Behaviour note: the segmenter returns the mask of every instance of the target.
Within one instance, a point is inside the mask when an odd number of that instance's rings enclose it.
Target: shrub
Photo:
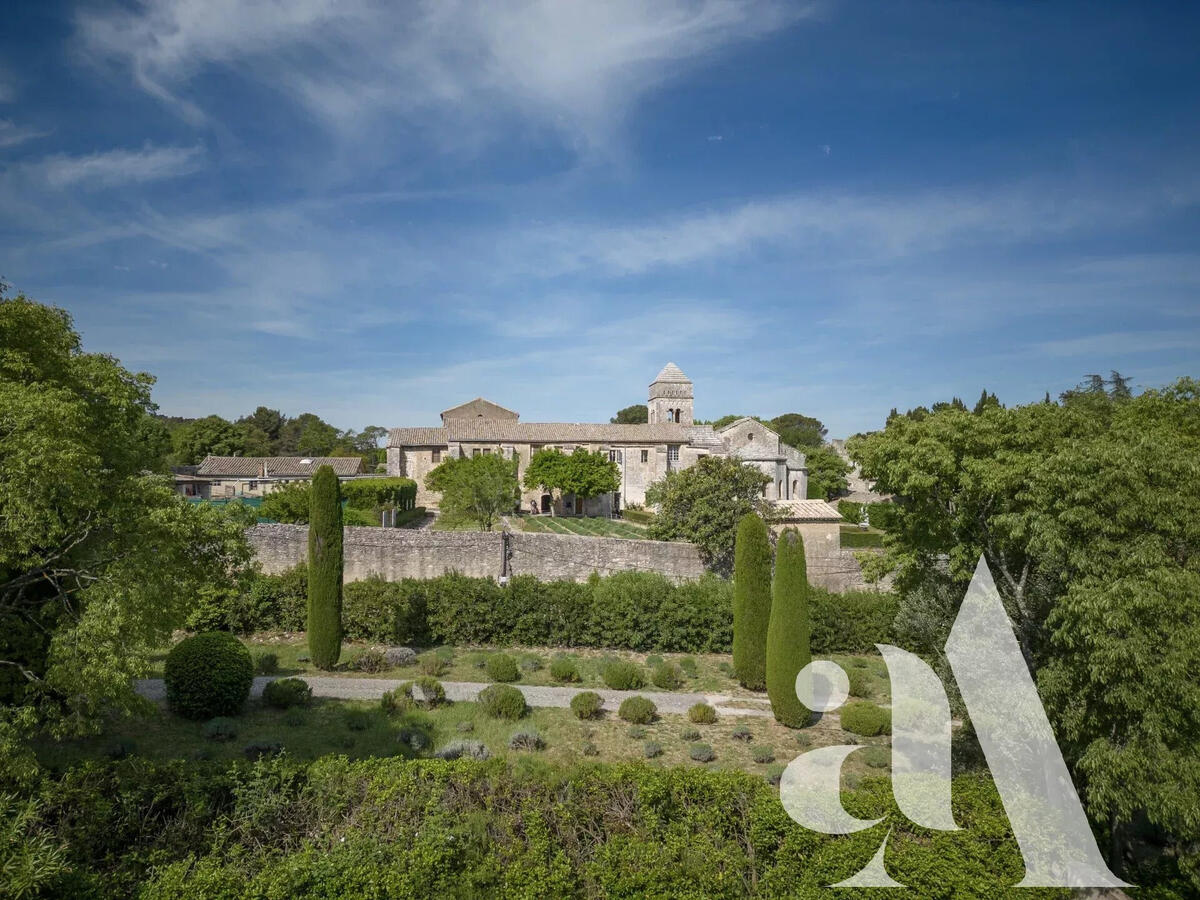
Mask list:
[[[407,682],[393,690],[384,693],[381,697],[380,704],[385,714],[392,715],[409,710],[415,706],[411,696],[411,682]]]
[[[550,674],[553,680],[565,683],[571,683],[578,682],[580,679],[578,668],[574,660],[565,658],[557,658],[552,661],[550,667]]]
[[[422,729],[411,727],[404,727],[399,730],[397,737],[398,742],[415,752],[420,752],[428,748],[431,742],[427,734]]]
[[[775,758],[773,753],[773,749],[769,746],[760,745],[753,748],[752,753],[753,762],[760,764],[767,764],[773,762]]]
[[[409,691],[409,695],[422,707],[437,707],[446,701],[446,695],[443,685],[435,678],[428,676],[422,676],[414,681]]]
[[[576,717],[582,720],[596,719],[601,715],[604,699],[597,693],[590,691],[584,691],[571,698],[570,706]]]
[[[535,672],[540,670],[543,666],[541,658],[535,655],[529,655],[524,657],[520,661],[520,669],[525,672]]]
[[[652,671],[652,681],[654,685],[664,690],[676,690],[683,684],[683,677],[678,667],[669,662],[660,662]]]
[[[478,701],[486,714],[493,718],[500,718],[510,720],[517,720],[525,715],[527,708],[524,696],[520,690],[507,684],[494,684],[480,691]]]
[[[807,722],[811,713],[796,695],[796,676],[811,660],[805,549],[802,538],[796,530],[788,528],[780,536],[776,550],[776,562],[766,649],[766,684],[772,710],[777,721],[795,729]]]
[[[282,752],[283,746],[281,742],[268,739],[260,739],[246,745],[243,749],[243,753],[246,758],[251,761],[255,761],[267,757],[275,756]]]
[[[347,728],[352,731],[364,731],[368,729],[371,723],[371,718],[367,711],[360,709],[350,709],[345,712],[344,721]]]
[[[602,670],[602,679],[609,688],[616,690],[633,690],[640,689],[644,684],[643,676],[640,668],[634,662],[615,660],[607,663]]]
[[[840,711],[841,726],[843,730],[853,734],[870,737],[891,732],[891,712],[869,702],[860,700],[847,703]]]
[[[209,632],[187,638],[175,645],[167,655],[164,671],[167,702],[172,711],[186,718],[200,720],[239,713],[249,694],[253,679],[253,664],[247,648],[231,634],[224,632]]]
[[[697,676],[698,672],[697,661],[691,656],[679,659],[678,664],[680,668],[688,678],[693,678]]]
[[[259,652],[254,655],[254,670],[257,675],[274,675],[278,670],[278,655],[272,652]]]
[[[643,751],[645,758],[649,759],[653,759],[662,755],[663,749],[657,742],[649,741],[644,744]]]
[[[717,718],[717,712],[715,708],[703,702],[695,704],[688,709],[688,717],[691,722],[698,724],[712,724],[716,722]]]
[[[222,742],[230,741],[236,738],[238,732],[237,723],[232,719],[225,717],[216,717],[206,722],[203,727],[203,736],[207,739]]]
[[[876,644],[895,644],[894,624],[898,608],[896,597],[890,593],[863,591],[834,594],[810,585],[809,596],[811,624],[811,650],[815,653],[876,653]]]
[[[766,687],[766,644],[771,605],[771,550],[767,526],[759,516],[749,512],[739,523],[735,544],[733,664],[740,684],[750,690],[761,691]]]
[[[390,582],[377,575],[369,578],[344,585],[343,594],[342,621],[344,632],[348,636],[373,642],[403,644],[428,642],[424,593],[419,582],[409,580]]]
[[[544,749],[545,745],[545,741],[538,732],[531,730],[522,730],[513,733],[510,738],[508,744],[510,749],[522,751],[538,751]]]
[[[749,742],[753,740],[753,734],[747,726],[743,725],[739,725],[731,732],[731,736],[734,740],[738,740],[744,742]]]
[[[694,743],[689,748],[689,757],[693,760],[699,762],[711,762],[717,757],[713,749],[709,744],[701,743]]]
[[[888,748],[881,746],[867,746],[860,753],[861,759],[868,767],[875,768],[887,768],[890,764],[890,760],[891,754]]]
[[[307,706],[312,700],[312,689],[306,682],[298,678],[286,678],[268,682],[264,687],[262,699],[265,704],[276,709],[287,709],[299,706]]]
[[[311,508],[308,538],[308,608],[307,639],[313,663],[319,669],[330,670],[336,665],[340,656],[342,639],[343,537],[342,505],[338,478],[330,466],[326,465],[318,468],[311,481]]]
[[[664,662],[664,658],[660,655],[656,654],[650,654],[645,659],[646,666],[652,669]]]
[[[384,653],[385,660],[390,667],[406,667],[414,664],[417,659],[417,655],[415,651],[408,647],[399,646],[401,647],[390,647]]]
[[[417,492],[417,482],[401,477],[375,477],[348,481],[343,485],[342,492],[348,505],[353,508],[373,511],[377,508],[383,507],[409,510],[415,507]],[[375,516],[372,521],[372,525],[378,525],[380,520]]]
[[[657,712],[655,704],[647,698],[635,696],[626,699],[621,703],[618,712],[620,718],[631,723],[642,724],[648,724],[656,718]]]
[[[589,741],[585,741],[581,748],[582,755],[591,757],[599,755],[599,750],[593,742]]]
[[[872,680],[866,671],[860,668],[851,668],[848,673],[849,691],[851,696],[859,698],[865,698],[869,699],[873,694]]]
[[[308,717],[305,711],[301,708],[294,708],[287,711],[284,717],[284,723],[290,727],[299,727],[304,725],[308,722]]]
[[[627,733],[630,738],[634,740],[641,740],[646,736],[646,732],[645,728],[639,725],[634,725],[629,728]]]
[[[686,742],[690,742],[699,741],[701,734],[697,729],[688,727],[681,732],[681,739]]]
[[[359,653],[353,661],[352,666],[356,671],[372,674],[383,672],[388,668],[387,660],[383,652],[376,649],[366,649]]]
[[[436,751],[435,756],[441,759],[452,760],[463,758],[478,760],[487,760],[490,756],[489,750],[481,741],[471,739],[467,740],[456,740]]]
[[[496,682],[502,683],[513,682],[519,679],[520,674],[517,664],[513,658],[503,653],[498,653],[490,656],[487,661],[486,670],[489,678]]]
[[[440,656],[433,654],[428,654],[420,658],[418,665],[419,669],[424,676],[431,677],[440,677],[446,672],[448,665],[445,659]]]

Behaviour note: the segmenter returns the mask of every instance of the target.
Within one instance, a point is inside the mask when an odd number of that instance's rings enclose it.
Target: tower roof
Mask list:
[[[692,383],[690,379],[686,376],[678,366],[672,362],[668,362],[658,374],[651,384],[662,383]]]

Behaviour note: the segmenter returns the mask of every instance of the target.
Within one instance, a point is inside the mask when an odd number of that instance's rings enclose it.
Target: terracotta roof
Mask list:
[[[804,522],[843,521],[843,518],[834,507],[825,501],[813,499],[804,500],[789,500],[772,502],[773,508],[784,522],[806,521]]]
[[[362,474],[364,470],[362,457],[232,457],[211,455],[206,457],[199,466],[196,475],[216,478],[220,476],[248,478],[263,477],[310,476],[321,466],[330,465],[338,476]]]
[[[443,422],[449,419],[474,418],[502,419],[515,421],[519,419],[518,413],[480,397],[473,400],[467,402],[443,411],[441,415]]]
[[[672,423],[645,424],[529,423],[478,419],[450,419],[440,428],[393,428],[389,434],[389,446],[444,446],[450,443],[469,442],[564,444],[593,443],[636,444],[676,443],[683,444],[711,444],[717,437],[707,426],[688,426]]]
[[[685,383],[692,383],[690,379],[686,376],[678,366],[672,362],[668,362],[659,373],[651,384],[664,382]]]

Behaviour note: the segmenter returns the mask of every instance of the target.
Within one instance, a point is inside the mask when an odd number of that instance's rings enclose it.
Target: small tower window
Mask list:
[[[668,409],[667,414],[667,422],[673,422],[675,413],[674,410]]]

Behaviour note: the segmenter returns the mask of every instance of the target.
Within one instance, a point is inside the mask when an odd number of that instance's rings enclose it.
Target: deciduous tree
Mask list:
[[[483,454],[472,457],[451,457],[426,475],[425,482],[427,489],[441,492],[439,514],[448,523],[469,522],[486,531],[490,531],[500,516],[513,511],[520,502],[520,489],[516,474],[518,462],[493,454]]]

